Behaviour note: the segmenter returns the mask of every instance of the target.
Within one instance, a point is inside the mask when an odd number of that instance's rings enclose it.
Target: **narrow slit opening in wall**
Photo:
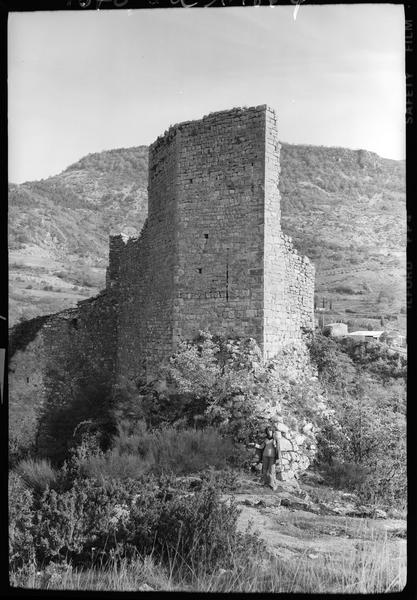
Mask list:
[[[199,274],[203,273],[202,272],[202,268],[199,268],[197,269]]]

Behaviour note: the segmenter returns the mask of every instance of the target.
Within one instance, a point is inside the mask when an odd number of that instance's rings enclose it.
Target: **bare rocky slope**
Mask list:
[[[282,144],[281,159],[282,229],[292,237],[298,250],[312,259],[317,267],[316,292],[320,305],[323,298],[332,301],[334,318],[395,317],[405,311],[406,266],[405,261],[406,227],[405,196],[405,162],[384,159],[373,153],[362,150],[356,151],[340,148]],[[9,316],[11,326],[19,319],[51,313],[76,304],[77,300],[93,295],[104,286],[105,269],[108,258],[108,234],[123,231],[134,236],[140,231],[147,213],[147,172],[148,150],[145,145],[90,154],[57,175],[44,180],[9,185],[9,265],[10,293]]]

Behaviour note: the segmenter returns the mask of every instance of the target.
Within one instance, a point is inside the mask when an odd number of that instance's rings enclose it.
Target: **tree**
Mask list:
[[[338,439],[338,446],[334,455],[345,463],[356,465],[362,468],[362,477],[358,482],[358,490],[365,500],[390,504],[398,502],[402,503],[406,501],[407,470],[405,434],[406,425],[404,405],[398,398],[398,389],[384,387],[365,374],[361,374],[350,391],[342,397],[333,396],[330,403],[337,414],[343,436]]]
[[[317,368],[320,379],[325,385],[333,389],[342,390],[348,387],[353,380],[355,375],[355,367],[351,358],[343,351],[335,340],[322,334],[316,334],[309,344],[309,348],[311,359]]]
[[[328,464],[335,480],[346,482],[367,501],[389,503],[404,503],[406,498],[406,456],[405,437],[406,393],[405,382],[406,360],[377,342],[360,342],[350,339],[334,340],[317,334],[310,346],[310,353],[317,366],[320,380],[325,388],[329,405],[337,419],[338,424],[324,420],[318,440],[319,458],[323,465]]]

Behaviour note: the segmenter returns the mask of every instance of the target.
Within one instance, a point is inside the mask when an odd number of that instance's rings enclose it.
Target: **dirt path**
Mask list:
[[[250,525],[253,531],[258,531],[261,537],[266,543],[269,553],[279,558],[290,559],[303,555],[312,559],[338,555],[341,560],[350,558],[362,550],[368,553],[379,552],[382,548],[392,560],[403,560],[406,555],[406,523],[405,519],[379,518],[364,518],[334,514],[330,514],[332,502],[322,503],[313,502],[307,491],[308,487],[303,485],[292,487],[285,484],[275,492],[261,486],[254,481],[247,481],[246,488],[234,495],[241,511],[238,522],[238,528],[244,532]],[[353,506],[346,500],[345,505],[346,510],[350,510]],[[340,507],[340,496],[337,506]]]

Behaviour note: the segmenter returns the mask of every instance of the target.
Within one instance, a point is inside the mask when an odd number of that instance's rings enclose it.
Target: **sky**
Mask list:
[[[367,149],[387,158],[401,159],[405,158],[405,132],[404,15],[402,6],[385,4],[363,5],[342,5],[300,6],[295,19],[293,6],[217,8],[187,8],[137,10],[10,13],[8,31],[9,181],[16,183],[43,178],[56,174],[88,153],[115,148],[150,144],[173,123],[200,118],[211,112],[239,106],[270,105],[277,111],[281,142]]]

